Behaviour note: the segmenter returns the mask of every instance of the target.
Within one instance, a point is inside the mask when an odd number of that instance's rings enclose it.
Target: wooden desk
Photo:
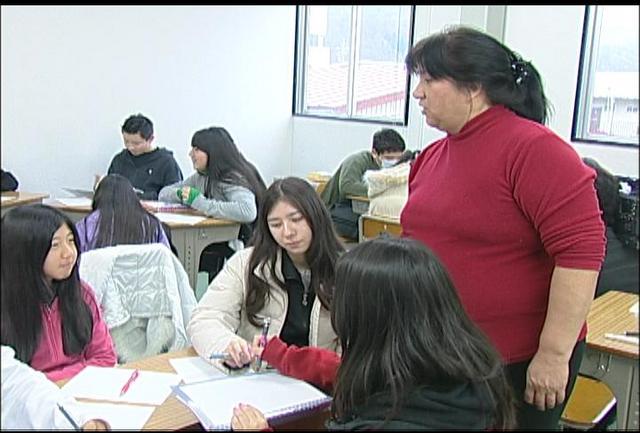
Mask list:
[[[172,393],[161,405],[156,408],[144,426],[142,430],[179,430],[183,429],[194,430],[204,430],[191,410],[176,398]],[[159,372],[176,373],[168,360],[172,359],[193,356],[198,356],[193,347],[177,351],[163,354],[124,364],[120,368],[134,368]],[[277,430],[295,430],[324,429],[324,423],[328,418],[328,411],[317,411],[306,415],[302,418],[295,419],[273,427]],[[58,386],[62,386],[67,380],[57,382]]]
[[[580,372],[593,376],[607,383],[615,394],[617,401],[617,429],[638,430],[639,410],[639,373],[638,368],[639,346],[635,344],[616,341],[605,338],[603,334],[608,333],[620,334],[629,331],[638,330],[638,318],[629,311],[630,307],[639,300],[639,295],[614,291],[609,291],[593,301],[587,320],[588,330],[586,351],[580,368]]]
[[[203,251],[209,244],[229,241],[237,238],[240,228],[240,224],[236,222],[212,218],[207,219],[194,225],[171,222],[167,223],[171,231],[171,239],[178,252],[178,256],[188,275],[191,286],[195,291],[197,280],[200,257]],[[75,222],[87,215],[91,210],[90,206],[69,206],[52,200],[51,205],[60,209]],[[189,215],[204,215],[194,210],[176,212]]]
[[[394,219],[366,214],[362,214],[359,218],[358,222],[359,226],[359,242],[362,242],[368,239],[375,238],[382,234],[388,234],[394,236],[400,236],[402,231],[399,219]]]
[[[1,192],[2,200],[0,207],[1,211],[0,216],[5,214],[9,210],[14,207],[27,204],[42,203],[43,199],[44,199],[50,196],[48,194],[40,193],[31,193],[20,191],[12,191],[8,192]]]

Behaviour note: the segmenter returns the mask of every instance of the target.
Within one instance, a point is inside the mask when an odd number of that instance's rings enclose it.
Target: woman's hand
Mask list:
[[[225,351],[230,355],[230,359],[226,359],[224,363],[234,368],[240,368],[246,365],[251,363],[254,357],[252,350],[247,341],[243,340],[235,340],[230,342]]]
[[[241,403],[233,409],[233,415],[231,421],[231,426],[232,430],[262,430],[268,428],[269,425],[264,415],[257,409],[250,405]]]
[[[565,400],[569,373],[568,361],[561,357],[546,354],[539,350],[535,355],[529,365],[526,375],[526,387],[524,395],[525,402],[535,406],[542,411],[551,409],[560,404]]]
[[[82,429],[84,431],[100,431],[111,430],[109,423],[104,420],[100,419],[92,419],[83,424]]]

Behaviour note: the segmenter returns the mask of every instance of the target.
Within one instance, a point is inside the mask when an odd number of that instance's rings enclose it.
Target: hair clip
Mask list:
[[[510,65],[513,76],[515,80],[516,85],[520,85],[523,81],[528,75],[528,71],[526,69],[528,62],[522,60],[517,58],[513,58]]]

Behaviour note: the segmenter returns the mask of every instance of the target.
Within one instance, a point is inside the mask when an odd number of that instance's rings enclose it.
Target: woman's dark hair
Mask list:
[[[410,392],[421,386],[437,386],[448,381],[472,383],[487,399],[488,426],[498,429],[513,427],[515,418],[512,393],[499,355],[485,336],[466,314],[450,277],[438,258],[426,247],[418,241],[404,238],[379,237],[357,245],[340,257],[336,266],[334,298],[331,313],[331,321],[342,347],[342,360],[336,376],[332,412],[335,421],[346,422],[354,413],[354,409],[365,404],[376,393],[390,394],[393,408],[386,414],[386,420],[393,419]]]
[[[68,355],[81,353],[92,337],[93,320],[90,310],[83,298],[80,280],[78,272],[80,253],[75,227],[72,221],[60,211],[45,205],[37,204],[16,207],[7,212],[2,218],[1,225],[2,238],[1,243],[2,262],[1,277],[1,344],[14,347],[17,358],[26,363],[30,362],[40,340],[43,325],[41,307],[49,304],[58,296],[62,327],[62,340],[64,353]],[[46,281],[43,269],[45,260],[50,249],[54,233],[64,224],[73,232],[75,246],[78,253],[76,261],[70,276],[63,280],[54,280],[50,287]]]
[[[594,184],[596,191],[600,208],[603,211],[602,218],[606,226],[617,229],[617,224],[619,204],[619,182],[616,176],[611,173],[603,167],[595,160],[587,157],[586,157],[582,159],[584,163],[596,171],[596,178]]]
[[[144,209],[129,180],[119,174],[110,174],[102,179],[98,185],[92,201],[92,209],[100,212],[97,232],[93,240],[87,240],[90,245],[90,249],[126,244],[143,244],[156,242],[162,229],[160,221],[152,214]]]
[[[478,30],[462,26],[452,26],[438,33],[429,36],[416,43],[405,58],[406,69],[412,73],[426,73],[434,79],[450,79],[461,89],[475,90],[480,86],[484,91],[492,104],[505,106],[520,116],[542,124],[546,123],[550,115],[551,108],[544,93],[540,75],[534,66],[528,61],[524,61],[519,55],[491,36]]]
[[[193,136],[191,144],[207,154],[208,158],[207,173],[207,181],[204,196],[211,199],[216,193],[221,194],[222,190],[219,184],[221,182],[242,186],[252,191],[255,197],[257,207],[266,188],[265,184],[257,169],[241,154],[229,133],[223,127],[211,127],[197,131]]]
[[[288,177],[274,181],[266,191],[260,206],[255,228],[253,242],[254,249],[251,255],[247,272],[248,286],[245,305],[249,321],[256,326],[263,325],[257,315],[264,305],[270,290],[266,275],[277,275],[275,267],[277,263],[274,259],[281,248],[272,236],[267,221],[268,216],[275,205],[282,201],[286,202],[301,212],[312,233],[312,240],[305,257],[311,272],[311,289],[318,297],[325,308],[330,308],[334,283],[334,269],[337,258],[345,250],[337,236],[328,211],[315,189],[305,180],[295,177]],[[284,281],[276,282],[286,291]],[[260,277],[256,276],[253,271],[258,268]],[[269,273],[265,268],[270,264]]]

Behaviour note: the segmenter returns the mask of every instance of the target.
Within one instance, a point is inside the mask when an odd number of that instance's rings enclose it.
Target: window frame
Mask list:
[[[410,74],[407,74],[405,93],[404,113],[402,121],[396,121],[362,117],[354,117],[351,113],[343,116],[312,113],[304,113],[304,93],[306,76],[305,69],[307,54],[309,50],[306,34],[307,22],[307,5],[296,5],[295,21],[294,63],[292,109],[292,116],[297,117],[315,118],[329,120],[344,121],[408,127],[410,102],[411,98],[410,90],[411,84]],[[354,103],[353,98],[357,54],[360,48],[359,40],[354,49],[350,49],[349,72],[347,91],[347,111],[352,113]],[[416,5],[410,5],[408,41],[408,51],[413,47],[414,39]],[[351,18],[351,41],[352,47],[357,36],[354,30],[354,21],[361,18],[361,9],[357,9],[355,13],[353,9],[368,5],[351,5],[352,9]]]
[[[593,47],[598,45],[601,31],[596,29],[601,26],[602,18],[597,9],[601,5],[585,5],[578,74],[572,122],[571,138],[574,142],[639,149],[639,143],[630,139],[626,140],[620,137],[608,140],[603,137],[595,138],[588,130],[591,119],[591,109],[594,89],[596,66],[596,58],[593,52]]]

